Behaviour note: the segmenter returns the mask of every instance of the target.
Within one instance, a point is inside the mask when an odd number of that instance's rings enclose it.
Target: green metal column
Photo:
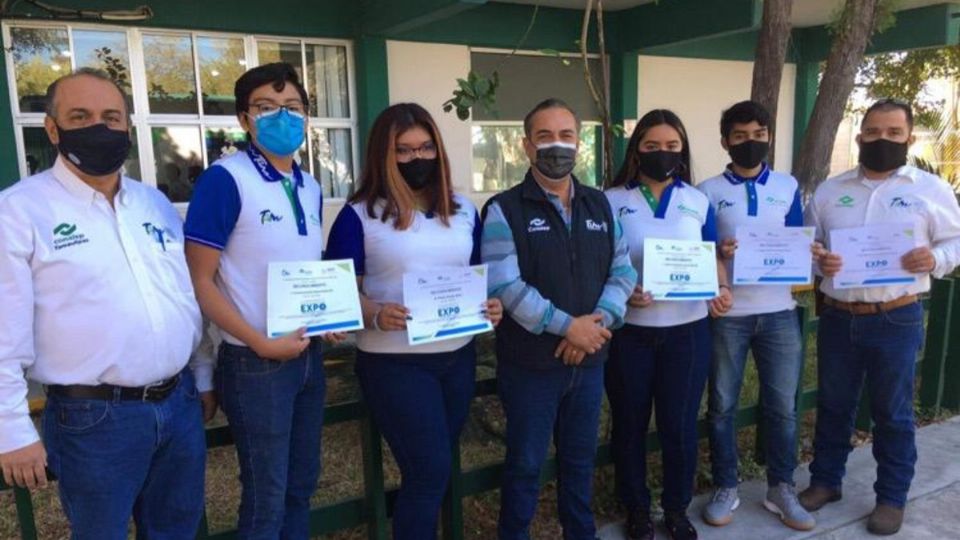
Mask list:
[[[0,189],[7,187],[19,180],[19,171],[12,113],[10,105],[10,91],[6,74],[5,55],[0,54]],[[0,41],[5,49],[9,44],[3,42],[0,36]]]
[[[939,414],[942,404],[944,389],[944,376],[950,343],[950,334],[955,284],[953,279],[933,280],[924,354],[920,367],[921,383],[919,391],[919,406],[931,410],[933,414]]]
[[[389,105],[388,67],[387,63],[386,40],[378,37],[363,36],[356,40],[357,101],[358,105],[359,147],[359,155],[364,156],[369,132],[378,114]]]
[[[638,51],[629,52],[618,52],[610,54],[610,97],[611,119],[614,125],[622,125],[625,120],[638,118]],[[615,136],[613,148],[615,170],[620,166],[626,153],[626,146],[630,134],[628,133],[623,136]]]
[[[793,155],[795,161],[808,125],[814,106],[817,94],[819,82],[819,72],[820,68],[818,62],[801,61],[796,64],[794,123]]]

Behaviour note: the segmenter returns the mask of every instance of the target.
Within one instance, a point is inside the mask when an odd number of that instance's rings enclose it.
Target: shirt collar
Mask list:
[[[670,184],[671,188],[682,188],[686,187],[686,183],[679,177],[674,177]],[[636,189],[640,187],[640,182],[635,179],[628,181],[625,187],[627,190]]]
[[[912,183],[915,183],[918,179],[918,169],[909,165],[904,165],[893,171],[887,178],[880,180],[874,180],[866,178],[864,174],[862,164],[852,171],[854,172],[847,180],[855,180],[863,182],[885,182],[890,180],[903,179],[907,180]]]
[[[738,185],[748,181],[754,181],[761,185],[765,185],[770,175],[770,169],[768,164],[765,161],[762,165],[761,171],[754,177],[749,178],[740,176],[733,171],[731,165],[728,165],[723,175],[731,184]]]
[[[103,195],[85,182],[72,172],[65,163],[63,156],[58,156],[51,170],[54,177],[70,194],[80,200],[93,204],[98,197],[107,200]],[[129,191],[126,187],[127,180],[120,173],[120,180],[119,189],[116,197],[120,204],[126,205],[129,198]]]
[[[282,180],[286,176],[275,168],[256,146],[252,142],[247,145],[246,153],[265,182],[274,182]],[[304,186],[302,173],[295,159],[292,165],[293,176],[298,187]]]

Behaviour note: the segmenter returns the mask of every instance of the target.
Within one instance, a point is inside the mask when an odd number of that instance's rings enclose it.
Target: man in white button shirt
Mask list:
[[[820,317],[818,336],[818,407],[811,486],[800,495],[801,502],[810,512],[839,499],[856,409],[866,379],[873,423],[873,454],[877,461],[876,506],[868,522],[868,530],[875,534],[892,534],[899,530],[917,456],[914,438],[913,394],[916,356],[923,340],[923,311],[917,295],[929,291],[930,275],[941,278],[960,264],[960,211],[953,190],[941,178],[905,164],[909,145],[914,143],[912,111],[906,103],[886,99],[873,105],[866,111],[857,140],[860,147],[860,167],[829,179],[819,186],[806,210],[806,224],[817,228],[817,240],[827,244],[832,230],[878,224],[908,223],[914,225],[916,247],[901,258],[903,269],[918,276],[915,282],[865,288],[835,288],[834,277],[845,263],[840,253],[824,252],[818,257],[824,308]]]
[[[60,154],[52,168],[23,180],[0,193],[0,363],[0,462],[5,483],[32,488],[46,486],[45,465],[58,480],[61,499],[75,539],[126,539],[131,513],[142,538],[194,538],[202,515],[205,450],[203,423],[197,388],[210,389],[211,366],[198,364],[192,373],[184,368],[200,339],[201,321],[184,257],[181,219],[161,192],[119,174],[130,147],[128,109],[123,91],[104,73],[85,68],[50,85],[45,130]],[[47,396],[42,443],[27,411],[27,377],[46,386]]]

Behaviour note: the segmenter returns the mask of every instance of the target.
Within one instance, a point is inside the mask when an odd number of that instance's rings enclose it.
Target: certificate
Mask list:
[[[833,287],[839,289],[873,287],[910,283],[917,281],[917,276],[906,271],[902,266],[901,257],[916,247],[916,243],[913,225],[902,223],[897,224],[878,224],[855,228],[837,229],[830,231],[830,250],[842,256],[842,268],[833,278]]]
[[[661,301],[707,300],[718,296],[718,285],[715,246],[714,242],[645,238],[643,250],[643,289],[652,295],[653,299]]]
[[[808,284],[812,283],[812,256],[810,247],[814,239],[814,227],[773,227],[762,225],[742,225],[736,229],[737,248],[733,263],[733,283],[737,285],[763,285]]]
[[[468,336],[488,331],[493,328],[492,323],[486,318],[485,307],[487,296],[487,265],[477,266],[441,269],[412,273],[404,273],[403,278],[403,303],[410,311],[410,318],[407,322],[408,343],[412,346]]]
[[[275,262],[268,264],[267,311],[267,332],[269,337],[278,337],[306,326],[308,337],[334,331],[338,332],[363,329],[363,321],[355,272],[352,259],[329,261]]]

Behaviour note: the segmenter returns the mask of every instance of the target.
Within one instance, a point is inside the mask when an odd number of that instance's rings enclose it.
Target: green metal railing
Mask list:
[[[311,509],[310,529],[314,536],[366,525],[369,540],[385,540],[396,490],[386,491],[382,454],[382,441],[361,400],[327,406],[323,423],[327,426],[352,421],[360,421],[362,435],[363,495]],[[954,305],[960,305],[960,286],[952,279],[934,280],[930,297],[925,303],[928,314],[926,344],[920,359],[918,401],[920,407],[937,415],[943,410],[960,410],[960,339],[950,340],[951,335],[960,335],[960,311],[954,317]],[[442,531],[444,540],[459,540],[464,537],[463,498],[498,489],[502,463],[466,470],[461,469],[459,442],[452,450],[453,468],[450,484],[442,510]],[[38,536],[30,491],[14,488],[14,499],[22,540],[35,540]],[[755,456],[762,461],[763,455],[759,404],[740,408],[736,420],[737,430],[758,425]],[[801,322],[805,359],[809,339],[817,330],[818,322],[809,309],[802,308],[798,310]],[[208,449],[234,444],[228,428],[224,425],[206,431]],[[797,394],[798,411],[802,413],[815,408],[817,389],[800,387]],[[209,531],[205,517],[197,538],[224,540],[235,538],[234,530]],[[595,463],[597,467],[612,464],[612,457],[609,443],[598,444]],[[496,394],[496,379],[478,380],[476,397]],[[863,401],[857,421],[858,429],[869,430],[871,417]],[[540,480],[546,482],[556,478],[556,461],[552,457],[545,466]],[[647,443],[649,452],[660,448],[655,433],[649,433]],[[702,418],[697,425],[700,436],[706,437],[707,423]],[[0,491],[10,489],[0,480]]]

